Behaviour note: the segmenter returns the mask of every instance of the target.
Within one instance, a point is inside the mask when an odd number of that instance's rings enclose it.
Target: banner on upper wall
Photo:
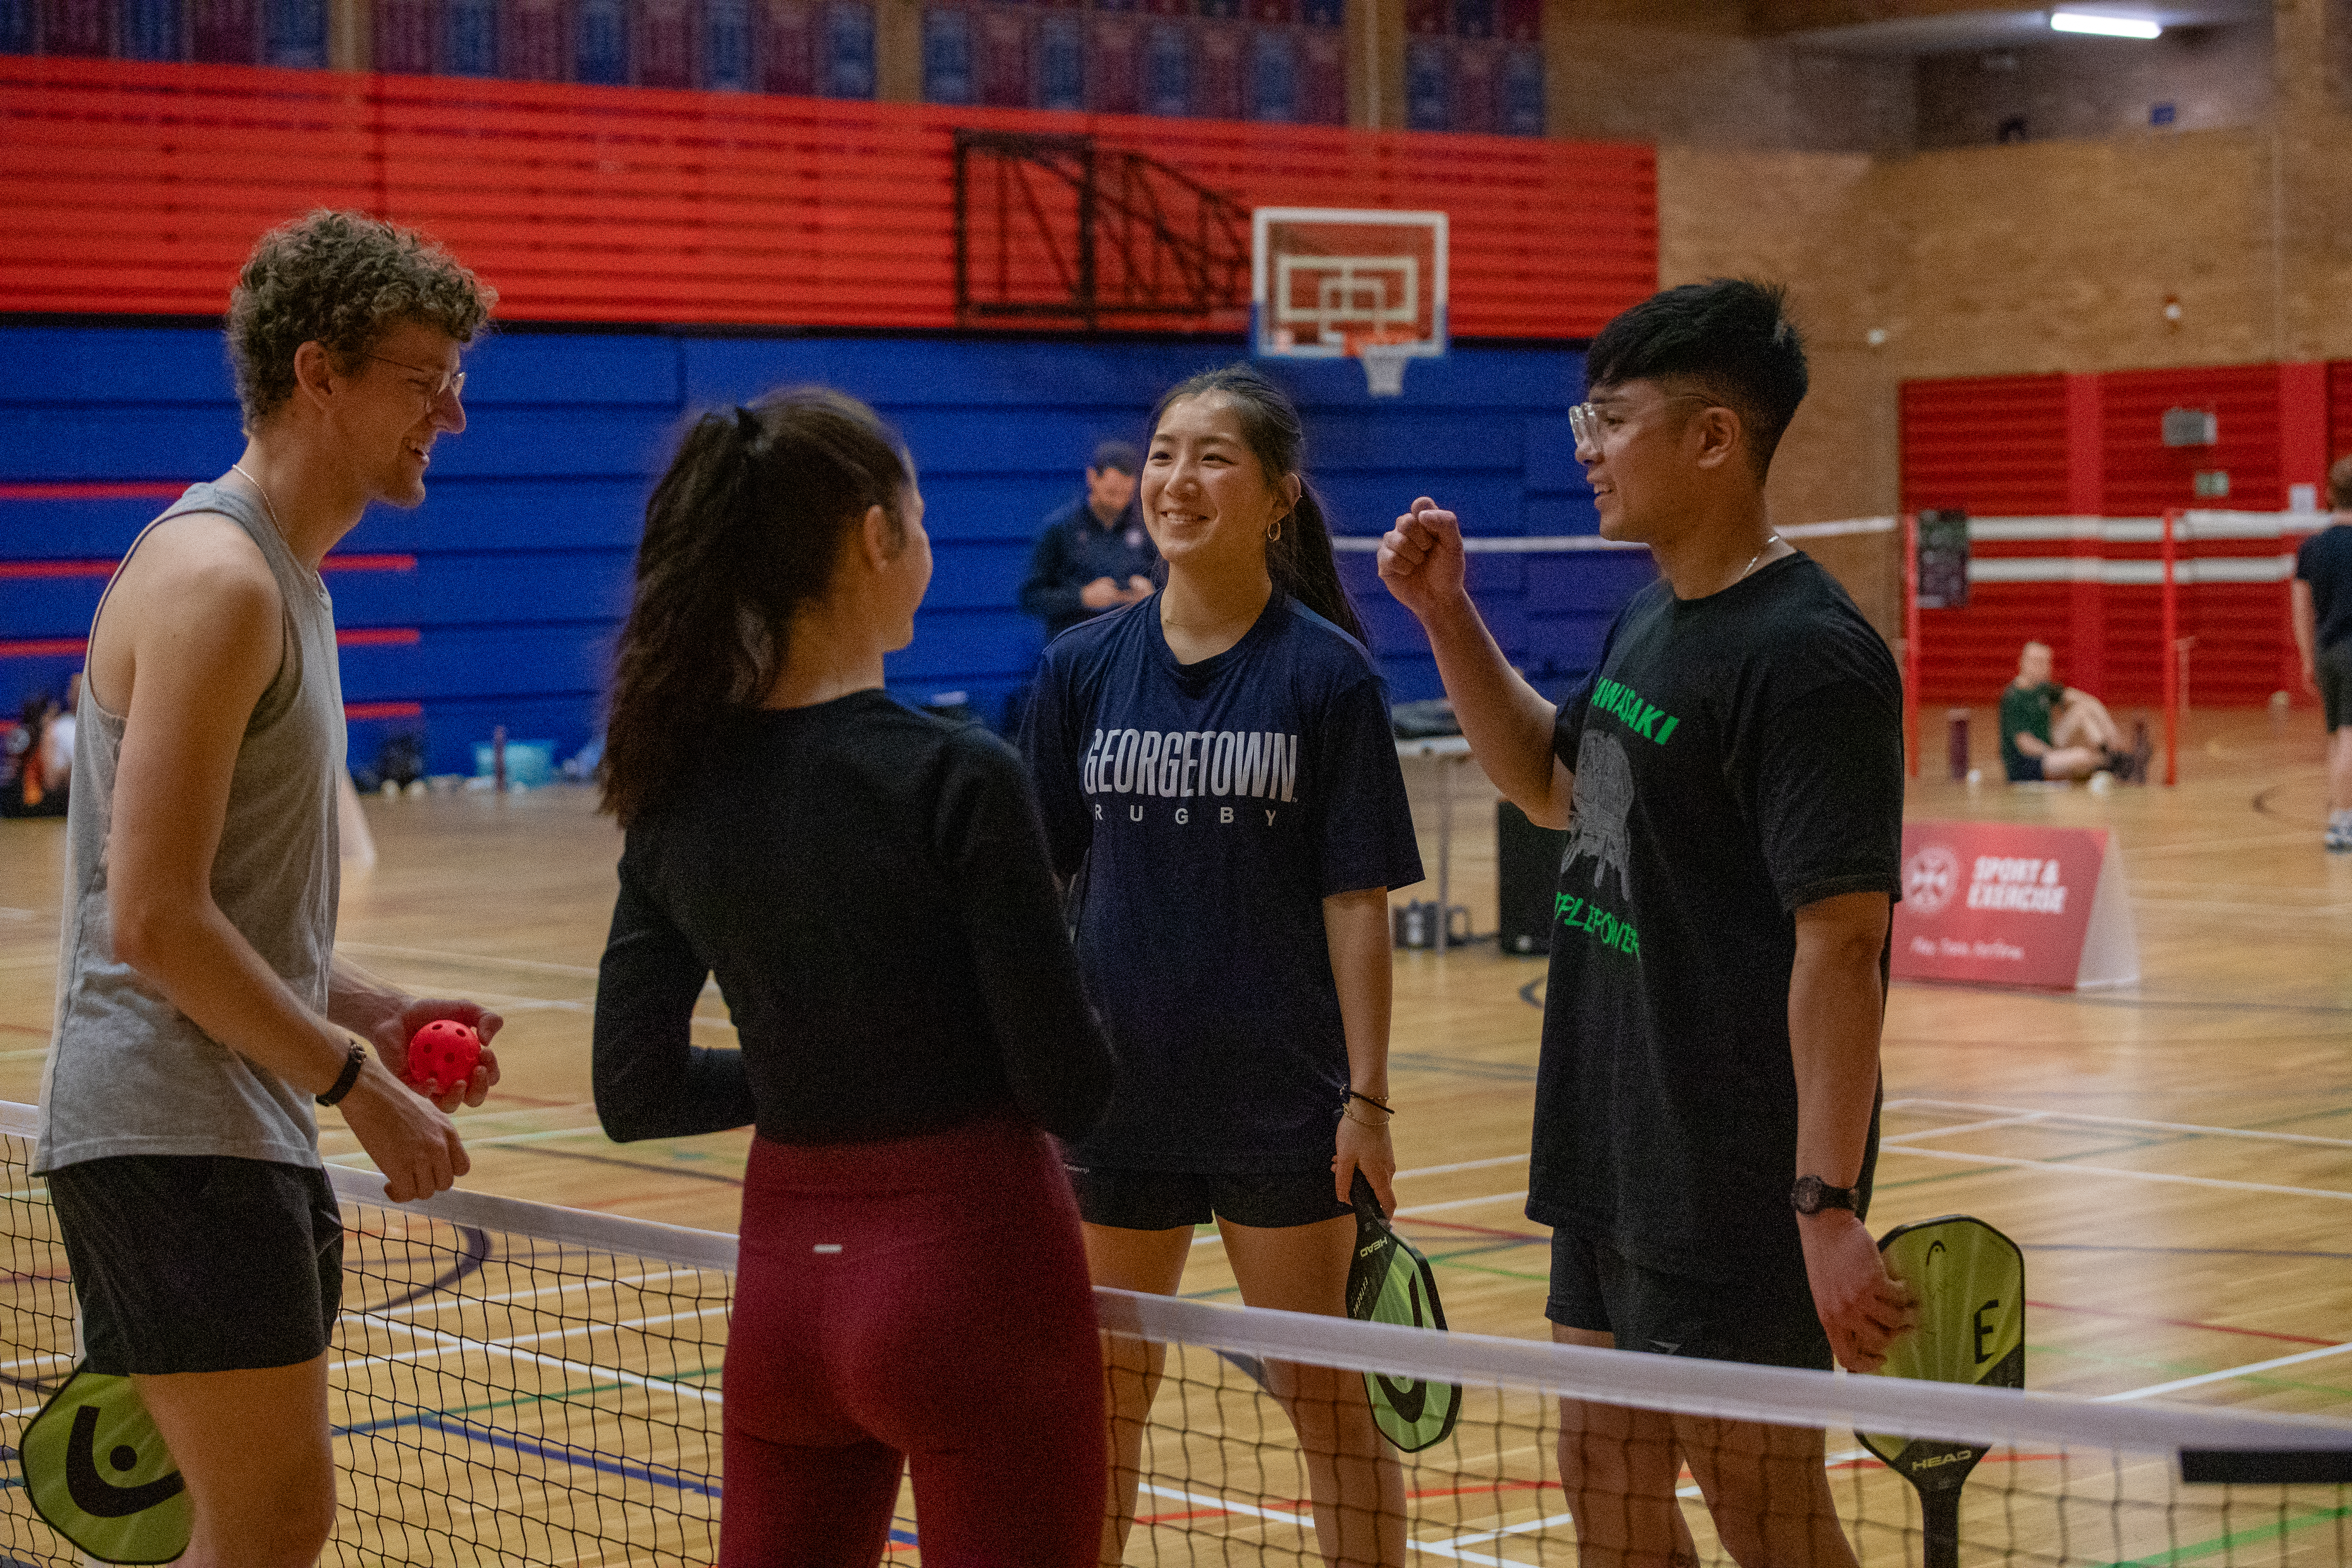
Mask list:
[[[2053,828],[1989,822],[1929,820],[1907,824],[1904,835],[1903,897],[1894,911],[1892,969],[1895,978],[2068,989],[2131,984],[2140,977],[2137,940],[2119,855],[2106,829]]]

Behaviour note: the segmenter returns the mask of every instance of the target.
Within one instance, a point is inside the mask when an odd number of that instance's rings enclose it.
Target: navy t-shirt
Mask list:
[[[1365,647],[1277,590],[1252,629],[1224,653],[1187,666],[1178,663],[1160,626],[1159,595],[1076,626],[1048,645],[1034,689],[1024,738],[1057,874],[1081,877],[1077,951],[1088,992],[1120,1057],[1111,1107],[1091,1134],[1068,1147],[1074,1162],[1114,1168],[1230,1173],[1328,1169],[1349,1074],[1343,1026],[1323,921],[1322,898],[1338,892],[1414,884],[1423,875],[1380,675]]]
[[[2316,647],[2326,649],[2352,641],[2352,526],[2334,524],[2307,538],[2298,548],[2295,576],[2309,584],[2315,610]]]
[[[1796,1176],[1797,1095],[1788,1017],[1797,909],[1842,893],[1899,891],[1904,784],[1899,674],[1885,645],[1828,573],[1799,552],[1704,599],[1678,600],[1663,578],[1640,593],[1612,626],[1596,675],[1559,708],[1553,750],[1574,773],[1572,816],[1560,875],[1538,1076],[1528,1215],[1607,1238],[1642,1267],[1690,1279],[1803,1279],[1801,1247],[1788,1196]],[[1866,1199],[1875,1141],[1861,1180]]]

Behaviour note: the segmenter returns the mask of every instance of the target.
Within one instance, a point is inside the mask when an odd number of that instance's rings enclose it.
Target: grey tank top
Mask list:
[[[123,1154],[229,1156],[320,1166],[311,1096],[210,1037],[113,952],[107,854],[115,781],[125,719],[102,708],[86,679],[80,693],[68,820],[68,858],[53,1046],[44,1079],[36,1172]],[[157,525],[192,510],[224,514],[243,527],[269,563],[284,610],[281,666],[253,710],[237,752],[210,892],[225,916],[307,1006],[325,1012],[341,880],[335,773],[345,763],[346,737],[331,600],[317,574],[299,564],[255,501],[206,482],[194,486],[132,543],[133,553]]]

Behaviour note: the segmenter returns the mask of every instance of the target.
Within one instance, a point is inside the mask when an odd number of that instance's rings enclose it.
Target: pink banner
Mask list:
[[[2136,938],[2120,862],[2106,829],[2052,828],[1986,822],[1920,821],[1906,825],[1902,899],[1894,911],[1892,968],[1895,978],[2063,989],[2131,983],[2139,975]]]

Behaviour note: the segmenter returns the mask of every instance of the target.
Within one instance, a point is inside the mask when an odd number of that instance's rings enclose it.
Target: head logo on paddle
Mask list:
[[[1358,1237],[1347,1287],[1348,1316],[1358,1321],[1393,1323],[1444,1331],[1446,1326],[1428,1258],[1391,1230],[1368,1182],[1359,1172],[1352,1192],[1358,1220]],[[1385,1437],[1403,1452],[1416,1452],[1442,1441],[1453,1431],[1462,1403],[1461,1387],[1369,1373],[1363,1374],[1375,1424]]]
[[[1879,1243],[1889,1269],[1912,1286],[1918,1301],[1917,1327],[1890,1347],[1884,1375],[2019,1389],[2024,1385],[2024,1276],[2021,1252],[2010,1238],[1978,1219],[1955,1215],[1895,1228]],[[1861,1442],[1918,1490],[1921,1499],[1927,1568],[1952,1568],[1958,1562],[1960,1489],[1989,1448],[1956,1442],[1856,1433]]]
[[[191,1540],[192,1510],[182,1478],[130,1379],[77,1370],[26,1429],[19,1448],[27,1493],[39,1517],[90,1557],[103,1563],[140,1564],[170,1563],[184,1554]]]

